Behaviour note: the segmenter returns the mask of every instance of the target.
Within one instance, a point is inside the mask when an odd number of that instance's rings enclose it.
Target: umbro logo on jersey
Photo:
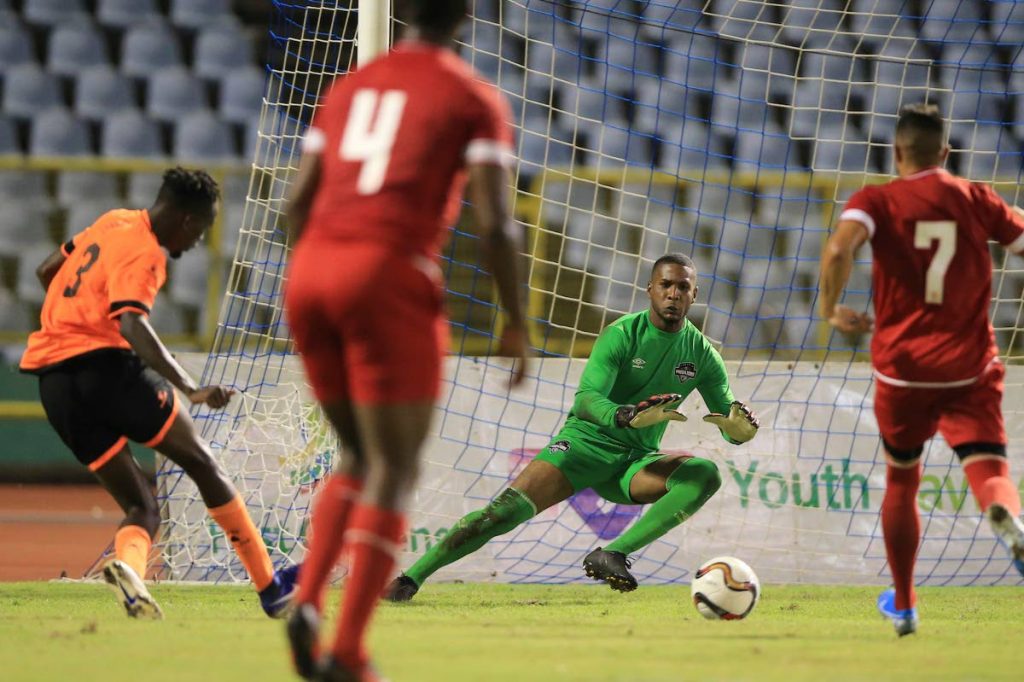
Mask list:
[[[632,367],[635,369],[643,369],[646,364],[646,360],[639,358],[634,358],[632,361]]]
[[[567,440],[561,440],[551,443],[547,448],[552,451],[566,452],[571,448],[571,443]]]
[[[680,382],[684,382],[689,380],[695,378],[697,371],[694,363],[684,362],[686,363],[679,363],[674,370],[675,374]]]

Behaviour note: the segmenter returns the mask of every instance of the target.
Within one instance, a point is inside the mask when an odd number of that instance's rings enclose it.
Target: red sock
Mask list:
[[[351,559],[351,569],[347,578],[333,653],[337,660],[352,668],[361,668],[368,659],[364,643],[366,631],[375,608],[395,566],[404,532],[405,520],[404,515],[394,511],[360,504],[352,512],[345,540]]]
[[[913,577],[915,561],[920,539],[920,524],[917,495],[922,473],[921,464],[909,468],[887,467],[886,490],[881,509],[881,518],[888,562],[892,575],[895,588],[895,607],[901,610],[913,607],[916,602]]]
[[[355,501],[362,486],[362,480],[340,475],[332,475],[326,481],[317,495],[310,517],[310,529],[309,548],[299,572],[296,602],[313,604],[318,611],[322,612],[325,589],[330,575],[340,558],[343,549],[346,524]]]
[[[1009,477],[1009,466],[1005,457],[983,456],[968,457],[963,464],[963,469],[973,493],[982,511],[986,510],[994,502],[1002,504],[1016,517],[1020,515],[1021,503],[1019,492],[1017,488]]]

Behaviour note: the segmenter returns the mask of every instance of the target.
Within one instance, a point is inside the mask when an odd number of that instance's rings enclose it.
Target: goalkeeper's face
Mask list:
[[[690,267],[673,263],[663,263],[653,273],[647,289],[651,303],[650,308],[655,318],[661,321],[663,328],[676,329],[680,327],[691,306],[696,299],[698,289],[695,269]]]

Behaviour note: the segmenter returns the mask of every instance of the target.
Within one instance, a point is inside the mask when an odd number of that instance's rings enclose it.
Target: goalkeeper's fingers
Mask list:
[[[713,424],[717,427],[732,441],[736,443],[744,443],[753,438],[760,426],[758,418],[742,402],[736,401],[731,404],[729,415],[718,413],[712,413],[705,416],[703,421]]]
[[[627,422],[631,428],[643,428],[667,421],[686,421],[686,416],[676,411],[682,401],[682,396],[678,394],[665,394],[652,397],[638,404],[636,414]]]

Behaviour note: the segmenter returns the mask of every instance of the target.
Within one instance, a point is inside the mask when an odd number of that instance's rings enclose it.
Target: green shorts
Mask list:
[[[639,504],[630,497],[629,491],[632,478],[645,467],[666,456],[658,453],[644,453],[630,448],[594,438],[572,427],[566,427],[561,430],[548,445],[537,454],[536,459],[550,463],[561,471],[569,481],[576,493],[589,487],[604,499],[617,504]]]

